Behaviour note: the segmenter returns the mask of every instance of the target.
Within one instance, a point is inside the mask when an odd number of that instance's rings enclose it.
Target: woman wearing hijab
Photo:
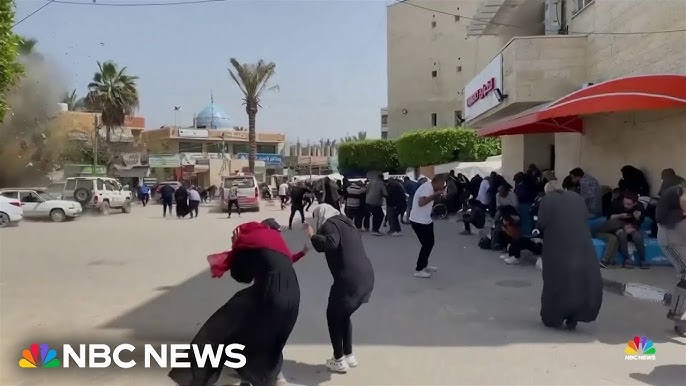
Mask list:
[[[618,185],[620,189],[643,196],[650,196],[650,189],[646,178],[643,172],[635,167],[630,165],[626,165],[621,168],[622,179],[619,180]]]
[[[548,327],[557,328],[564,327],[570,330],[574,330],[578,322],[590,322],[596,319],[602,303],[602,282],[600,270],[587,221],[588,213],[583,198],[575,192],[562,190],[557,181],[551,181],[546,186],[546,194],[541,200],[538,212],[538,228],[544,239],[543,256],[543,289],[541,297],[541,309],[540,314],[543,324]]]
[[[280,373],[283,360],[282,351],[297,319],[300,299],[300,290],[293,263],[306,254],[307,249],[294,255],[290,252],[279,232],[264,224],[250,222],[241,225],[234,231],[231,250],[208,256],[212,277],[220,278],[227,270],[237,282],[254,284],[236,293],[228,302],[213,314],[201,328],[191,343],[200,346],[207,344],[213,345],[239,343],[245,346],[244,353],[248,363],[237,371],[242,380],[254,386],[271,386],[284,377]],[[191,361],[191,368],[175,368],[168,375],[181,386],[212,386],[219,378],[223,365],[218,368],[208,366],[201,368]]]
[[[333,182],[328,176],[323,178],[323,202],[335,208],[336,210],[340,210],[339,202],[339,198],[338,187],[335,182]]]
[[[305,228],[315,250],[319,252],[324,252],[333,280],[329,296],[327,310],[327,321],[334,357],[326,362],[327,370],[338,373],[345,373],[351,367],[357,366],[357,362],[353,354],[351,315],[363,304],[368,302],[374,286],[374,272],[370,261],[367,256],[359,233],[350,219],[328,204],[322,204],[314,210],[313,215],[315,225],[314,230],[309,224],[305,224]]]
[[[174,196],[176,203],[176,210],[177,218],[184,218],[190,211],[190,209],[188,201],[189,195],[188,191],[184,185],[182,185],[174,192]]]

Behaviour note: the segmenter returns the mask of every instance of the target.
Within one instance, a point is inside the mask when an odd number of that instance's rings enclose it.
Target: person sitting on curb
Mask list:
[[[645,261],[646,253],[643,234],[641,229],[641,225],[645,219],[645,210],[642,204],[638,200],[638,195],[630,192],[625,192],[623,199],[623,203],[622,207],[614,207],[609,220],[619,220],[621,227],[616,233],[619,243],[619,250],[624,260],[624,267],[628,269],[634,268],[628,248],[629,240],[634,243],[638,254],[637,261],[639,268],[644,269],[649,268]]]

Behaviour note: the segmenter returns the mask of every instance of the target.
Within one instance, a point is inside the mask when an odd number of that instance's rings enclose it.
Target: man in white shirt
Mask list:
[[[412,228],[419,240],[421,245],[416,265],[416,269],[413,276],[420,278],[430,278],[432,272],[436,272],[437,268],[433,266],[429,266],[428,262],[435,240],[434,236],[433,223],[431,216],[434,201],[443,195],[445,190],[445,179],[441,176],[437,175],[431,181],[427,181],[420,185],[414,195],[412,203],[412,207],[409,218]]]
[[[289,186],[285,179],[284,179],[282,183],[279,185],[278,194],[280,198],[281,202],[281,209],[283,210],[285,207],[286,202],[288,198],[289,190]]]
[[[490,202],[490,198],[488,194],[488,193],[490,186],[490,180],[489,182],[490,177],[485,177],[482,181],[479,187],[479,190],[477,195],[477,199],[485,208],[489,206]]]
[[[192,187],[188,190],[189,194],[189,199],[190,219],[194,218],[194,213],[197,219],[199,211],[199,206],[201,199],[200,194],[195,186],[190,186]]]

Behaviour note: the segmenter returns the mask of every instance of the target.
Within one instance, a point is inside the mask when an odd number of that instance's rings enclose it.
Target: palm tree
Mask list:
[[[33,53],[36,45],[37,44],[37,40],[33,38],[21,37],[20,38],[18,49],[20,55],[27,56]]]
[[[96,111],[101,113],[101,123],[106,127],[106,142],[109,143],[111,138],[111,128],[120,127],[124,124],[126,116],[134,113],[139,108],[139,98],[136,86],[136,81],[139,77],[126,74],[127,67],[119,68],[115,62],[109,61],[103,63],[97,62],[99,71],[94,74],[92,82],[88,86],[87,102]]]
[[[269,83],[270,79],[274,76],[276,64],[272,62],[267,63],[261,59],[255,64],[241,64],[235,58],[231,58],[230,62],[233,67],[228,69],[230,75],[243,94],[243,103],[246,108],[246,112],[248,116],[249,162],[249,171],[254,174],[256,151],[256,127],[255,122],[258,109],[262,107],[260,103],[262,95],[265,91],[278,90],[278,85],[270,86]]]
[[[351,136],[347,135],[343,138],[341,138],[340,142],[348,142],[361,141],[366,140],[367,134],[365,131],[357,131],[359,132],[355,135]]]

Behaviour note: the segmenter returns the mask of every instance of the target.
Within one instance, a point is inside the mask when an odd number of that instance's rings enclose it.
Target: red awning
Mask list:
[[[566,132],[583,132],[583,120],[578,116],[599,113],[606,113],[642,110],[653,110],[682,107],[686,109],[686,75],[642,75],[616,79],[597,84],[574,92],[549,104],[538,106],[521,114],[496,121],[478,130],[479,136],[494,136],[543,133]]]

